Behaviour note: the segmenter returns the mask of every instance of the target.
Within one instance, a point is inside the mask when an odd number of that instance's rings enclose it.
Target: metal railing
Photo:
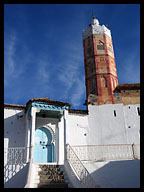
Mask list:
[[[16,165],[23,164],[27,163],[27,159],[29,154],[29,148],[27,147],[19,147],[17,148],[4,148],[4,164],[11,165]]]
[[[84,188],[95,188],[99,187],[99,186],[95,184],[95,182],[92,177],[88,171],[84,166],[72,148],[68,143],[67,148],[67,160],[68,160],[70,164],[73,168],[80,181]]]
[[[134,145],[128,144],[113,144],[109,145],[86,145],[76,146],[72,146],[72,148],[81,161],[97,161],[114,160],[120,160],[131,159],[135,159],[135,155],[134,150],[135,150]]]

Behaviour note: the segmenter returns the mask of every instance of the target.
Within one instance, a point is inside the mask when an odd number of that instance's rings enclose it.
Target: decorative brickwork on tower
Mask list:
[[[92,20],[92,21],[87,30],[83,31],[83,40],[84,54],[85,74],[86,92],[87,100],[87,104],[94,104],[98,105],[107,104],[111,104],[115,103],[115,101],[113,97],[113,90],[117,87],[118,83],[117,73],[116,68],[114,54],[112,41],[111,34],[110,30],[106,27],[104,25],[100,26],[98,21],[94,16]]]

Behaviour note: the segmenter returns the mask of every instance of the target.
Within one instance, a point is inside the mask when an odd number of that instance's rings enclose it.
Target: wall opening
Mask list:
[[[105,76],[101,77],[101,86],[106,88],[107,86],[107,81],[105,77],[103,77]]]
[[[137,111],[139,116],[140,116],[140,107],[137,107]]]
[[[116,118],[116,110],[114,110],[114,115]]]

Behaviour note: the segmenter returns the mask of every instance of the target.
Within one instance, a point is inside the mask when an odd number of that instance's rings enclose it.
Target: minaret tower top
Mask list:
[[[97,20],[95,16],[93,16],[91,23],[89,26],[89,28],[83,31],[83,39],[87,38],[88,37],[93,34],[105,34],[109,36],[111,39],[111,33],[109,29],[104,25],[100,26],[102,25],[99,25],[99,23],[98,18]]]

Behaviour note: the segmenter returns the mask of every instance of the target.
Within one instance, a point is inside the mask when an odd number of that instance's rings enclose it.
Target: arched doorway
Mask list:
[[[41,128],[36,129],[35,134],[34,151],[34,162],[40,163],[53,162],[54,162],[54,144],[52,142],[52,135],[50,131],[46,128],[45,127],[41,127]]]

